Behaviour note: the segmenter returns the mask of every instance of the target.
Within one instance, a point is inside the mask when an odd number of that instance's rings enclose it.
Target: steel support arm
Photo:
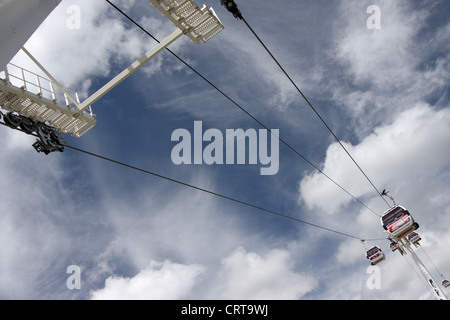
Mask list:
[[[77,100],[70,95],[61,84],[59,84],[57,80],[47,71],[31,53],[24,47],[22,47],[22,51],[42,70],[49,78],[71,101],[73,103],[79,108],[79,104]]]
[[[167,47],[173,42],[183,35],[183,30],[178,29],[162,41],[155,47],[148,52],[142,57],[136,61],[110,81],[101,88],[96,92],[84,101],[78,106],[80,112],[84,110],[93,104],[100,99],[117,85],[127,78],[136,71],[144,65],[154,57],[160,52]]]

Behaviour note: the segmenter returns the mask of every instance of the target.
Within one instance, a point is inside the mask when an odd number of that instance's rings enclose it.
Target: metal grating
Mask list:
[[[205,5],[200,9],[197,5],[194,0],[149,0],[151,4],[160,10],[164,16],[171,20],[174,25],[185,32],[185,33],[194,43],[207,42],[224,29],[224,27],[212,8],[208,9]]]
[[[85,111],[81,112],[70,105],[67,98],[62,96],[58,98],[59,94],[55,91],[51,81],[36,75],[36,83],[30,82],[25,76],[26,73],[32,73],[14,65],[14,67],[21,71],[17,74],[11,73],[8,67],[1,72],[0,81],[0,107],[7,111],[12,111],[24,116],[40,122],[46,123],[63,133],[69,134],[77,138],[82,136],[95,126],[96,122],[95,116],[90,112]],[[46,89],[40,84],[47,82],[51,90]],[[60,102],[64,100],[64,104]]]

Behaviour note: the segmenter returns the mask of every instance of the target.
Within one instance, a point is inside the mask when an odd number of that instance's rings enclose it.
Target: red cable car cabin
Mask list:
[[[450,286],[450,282],[447,280],[443,280],[442,283],[442,285],[446,288]]]
[[[397,250],[398,248],[399,250],[399,244],[397,242],[393,242],[393,240],[390,245],[390,247],[393,252]]]
[[[395,205],[388,210],[382,215],[381,220],[382,225],[384,229],[388,231],[394,238],[399,239],[405,236],[415,230],[419,227],[410,214],[405,208],[399,205]]]
[[[415,232],[413,232],[409,234],[408,237],[409,242],[417,247],[418,245],[419,247],[419,241],[421,241],[421,239],[419,235]]]
[[[369,260],[371,263],[371,265],[375,265],[384,260],[385,258],[385,256],[381,249],[377,246],[374,246],[366,252],[366,256]]]

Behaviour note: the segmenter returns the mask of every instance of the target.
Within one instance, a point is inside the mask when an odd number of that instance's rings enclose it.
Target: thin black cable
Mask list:
[[[333,233],[352,238],[360,240],[371,241],[383,240],[386,238],[372,239],[364,239],[360,237],[349,234],[325,227],[303,220],[286,215],[281,213],[258,206],[245,201],[240,200],[215,192],[190,184],[156,173],[137,167],[91,152],[75,147],[65,144],[64,146],[73,150],[116,164],[150,175],[187,187],[224,199],[262,211],[288,219]]]
[[[268,53],[282,71],[311,108],[325,126],[343,149],[358,168],[369,182],[386,204],[390,207],[389,203],[384,199],[379,191],[371,180],[349,152],[345,147],[340,140],[329,126],[316,109],[309,100],[300,89],[289,75],[265,44],[245,19],[246,18],[242,18],[242,19],[249,29],[253,34]]]
[[[205,77],[199,72],[186,62],[169,48],[164,48],[193,72],[201,78],[247,115],[272,134],[272,130],[270,129],[244,108]],[[282,143],[303,159],[305,161],[332,182],[356,201],[374,214],[380,217],[380,215],[370,208],[360,200],[354,196],[329,176],[322,170],[315,165],[309,160],[283,139],[279,137],[277,137],[281,143]],[[113,7],[130,21],[158,43],[160,43],[160,41],[150,33],[132,18],[128,15],[122,10],[108,0],[105,0]]]
[[[424,248],[423,245],[420,245],[421,248],[435,269],[438,274],[439,274],[442,279],[444,279],[444,277],[443,273],[440,272],[434,263],[431,259],[427,252]]]
[[[407,259],[405,255],[402,255],[402,256],[409,266],[413,271],[417,277],[418,277],[421,282],[427,289],[428,290],[430,288],[426,283],[424,279],[419,275],[417,271],[411,264]]]
[[[150,175],[187,187],[224,199],[262,211],[288,219],[333,233],[363,241],[372,241],[383,240],[386,238],[370,239],[366,239],[346,233],[335,230],[296,218],[271,210],[240,200],[227,196],[187,183],[178,180],[131,165],[91,152],[64,143],[63,146],[76,151],[113,163],[136,171]],[[20,131],[32,136],[39,137],[36,133],[30,133],[16,127],[12,127],[0,121],[0,125]]]

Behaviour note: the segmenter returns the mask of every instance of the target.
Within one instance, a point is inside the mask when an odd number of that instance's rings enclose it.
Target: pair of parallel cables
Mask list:
[[[376,239],[368,239],[335,230],[302,220],[240,200],[227,196],[174,179],[146,170],[103,156],[68,145],[66,147],[128,168],[157,177],[188,187],[225,199],[251,207],[255,209],[283,217],[292,220],[324,230],[359,240],[371,241],[380,240],[386,238]],[[165,49],[207,83],[237,107],[261,126],[273,134],[271,130],[264,124],[219,88],[174,52],[168,48]],[[363,206],[374,214],[379,217],[379,215],[360,200],[353,195],[333,179],[317,166],[304,156],[288,143],[280,137],[277,137],[281,142],[342,190]],[[161,42],[132,18],[109,0],[105,1],[141,30],[158,43]],[[298,88],[289,76],[284,69],[282,69],[301,94],[331,132],[337,140],[337,137],[303,94]],[[246,23],[251,30],[260,41],[276,62],[282,68],[280,64],[270,52],[251,27]],[[359,165],[358,166],[368,180],[367,175],[363,172]],[[347,151],[350,157],[352,156]],[[369,180],[374,187],[373,183]],[[344,147],[339,141],[342,147]],[[356,162],[352,157],[353,161]],[[381,195],[377,190],[378,194]]]
[[[295,83],[271,52],[249,24],[246,20],[242,18],[245,23],[283,72],[319,118],[345,151],[379,195],[386,203],[390,207],[389,203],[384,198],[364,171],[358,164],[345,147],[311,103]],[[224,92],[174,52],[168,48],[165,49],[187,67],[237,107],[261,126],[273,134],[269,128]],[[381,216],[348,191],[317,166],[304,156],[288,143],[280,137],[276,137],[282,143],[328,179],[355,200],[371,212],[379,217]],[[109,0],[106,0],[111,6],[119,12],[132,23],[139,28],[156,42],[160,44],[160,41],[137,22]]]
[[[381,239],[364,239],[360,237],[321,226],[307,221],[292,217],[288,215],[268,209],[234,198],[203,188],[184,182],[147,170],[122,162],[91,152],[70,145],[64,142],[63,146],[78,152],[103,160],[149,175],[183,186],[199,191],[227,200],[268,213],[288,219],[317,228],[347,237],[367,241],[375,241]],[[26,133],[32,136],[38,137],[38,134],[26,132],[22,129],[17,127],[13,128],[5,123],[0,122],[1,125]]]
[[[317,228],[347,237],[367,241],[374,241],[386,238],[376,239],[369,239],[342,232],[303,220],[296,218],[243,201],[215,192],[162,175],[146,170],[103,156],[65,144],[64,146],[73,150],[110,162],[147,174],[187,187],[224,199],[262,211]],[[231,98],[205,77],[172,51],[166,48],[170,53],[225,97],[246,114],[267,130],[272,133],[270,129]],[[362,205],[376,215],[379,216],[378,214],[367,206],[324,172],[301,154],[283,139],[277,137],[280,141],[337,186]],[[353,158],[309,101],[295,84],[283,68],[245,20],[243,20],[283,71],[326,126],[351,158],[357,164]],[[105,0],[114,8],[158,43],[160,41],[157,39],[123,11],[108,0]],[[364,175],[370,182],[375,189],[375,187],[359,165],[357,165]],[[378,193],[381,197],[381,193],[377,190]]]

